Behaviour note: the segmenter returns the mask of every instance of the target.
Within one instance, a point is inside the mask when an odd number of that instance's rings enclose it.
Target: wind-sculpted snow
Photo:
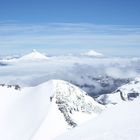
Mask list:
[[[35,87],[21,88],[15,88],[18,86],[6,85],[1,84],[0,89],[0,110],[1,108],[0,115],[0,139],[3,140],[45,140],[52,139],[61,134],[65,132],[70,128],[74,127],[96,116],[102,112],[105,109],[104,106],[96,102],[83,91],[77,87],[67,82],[59,80],[51,80]]]

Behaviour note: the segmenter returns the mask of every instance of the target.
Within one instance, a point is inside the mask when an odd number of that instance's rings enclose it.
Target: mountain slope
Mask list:
[[[91,120],[80,126],[62,135],[55,139],[56,140],[139,140],[140,138],[139,131],[140,133],[140,111],[139,107],[140,103],[140,99],[137,99],[132,102],[126,102],[122,104],[118,104],[109,108],[96,118]]]
[[[0,112],[0,139],[5,140],[40,140],[53,139],[57,136],[71,128],[82,123],[100,113],[104,108],[103,106],[97,103],[90,97],[84,94],[87,94],[81,90],[77,87],[67,82],[59,80],[51,80],[36,87],[19,89],[17,90],[14,88],[9,88],[6,86],[0,88],[0,98],[1,100],[0,105],[3,106],[3,111]],[[4,102],[1,101],[4,100]]]
[[[102,95],[101,96],[97,98],[97,101],[103,104],[115,104],[120,103],[126,101],[131,101],[138,97],[140,94],[140,78],[138,77],[136,78],[127,84],[124,85],[120,87],[114,92],[110,94],[106,94]]]
[[[71,128],[76,126],[94,117],[100,113],[104,108],[103,106],[95,102],[91,97],[87,96],[85,92],[81,90],[77,87],[65,81],[58,80],[54,80],[50,82],[54,83],[53,84],[53,93],[51,97],[50,96],[50,100],[52,103],[52,108],[49,114],[45,119],[44,121],[35,135],[32,140],[40,140],[52,139],[64,132]],[[45,133],[48,132],[50,133]],[[56,117],[57,115],[57,119]]]

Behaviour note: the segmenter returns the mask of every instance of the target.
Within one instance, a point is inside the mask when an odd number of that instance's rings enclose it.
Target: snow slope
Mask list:
[[[32,140],[44,140],[53,139],[57,136],[71,128],[76,126],[98,115],[104,108],[104,106],[102,106],[94,101],[91,97],[87,96],[85,92],[81,90],[77,87],[65,81],[59,80],[53,80],[53,93],[50,99],[53,104],[52,103],[52,108],[49,114],[45,119],[44,121],[35,135]],[[57,119],[56,117],[57,115]]]
[[[77,87],[65,81],[57,80],[52,80],[35,87],[25,88],[21,88],[15,89],[14,86],[0,86],[0,110],[1,108],[0,115],[0,139],[5,140],[47,140],[52,140],[57,136],[78,125],[92,118],[101,113],[104,107],[96,102],[83,91]]]
[[[140,111],[139,107],[140,103],[140,99],[137,99],[132,102],[127,102],[116,105],[111,108],[109,108],[96,118],[66,133],[59,137],[55,139],[57,140],[139,140],[140,138],[140,133],[139,135],[140,129]]]
[[[51,92],[47,92],[47,94],[45,94],[45,90],[50,91],[52,90],[49,88],[50,83],[46,83],[45,87],[42,85],[38,86],[38,88],[22,89],[16,94],[14,88],[11,93],[11,88],[3,89],[3,87],[0,88],[1,97],[0,95],[1,100],[4,100],[4,111],[0,112],[0,139],[5,140],[25,140],[30,139],[34,132],[37,130],[44,118],[48,113],[50,106],[51,106],[49,101],[48,98],[48,97]],[[3,106],[3,103],[0,104]]]

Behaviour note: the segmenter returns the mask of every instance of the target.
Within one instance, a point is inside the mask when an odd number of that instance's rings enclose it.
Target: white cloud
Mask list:
[[[78,57],[74,56],[56,56],[54,57],[50,57],[48,60],[44,61],[30,61],[8,62],[11,64],[7,66],[1,66],[0,77],[0,83],[21,84],[19,85],[26,86],[34,86],[44,82],[48,80],[55,79],[60,79],[72,82],[72,83],[83,86],[83,89],[90,92],[94,93],[94,94],[99,92],[108,88],[107,92],[111,91],[112,87],[115,88],[120,85],[122,80],[129,78],[133,78],[139,76],[140,72],[139,71],[140,58],[134,58],[136,59],[128,58],[114,58],[110,57],[106,58],[98,58],[79,56]],[[106,87],[102,86],[102,82],[103,82],[109,86]],[[114,82],[115,79],[119,79],[120,81],[116,81]],[[116,85],[116,82],[118,82],[119,85]],[[111,77],[113,78],[108,78]]]

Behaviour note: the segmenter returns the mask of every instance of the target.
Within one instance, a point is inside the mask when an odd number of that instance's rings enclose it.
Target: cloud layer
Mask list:
[[[140,75],[139,65],[140,63],[140,58],[111,58],[113,57],[107,58],[96,58],[81,56],[82,57],[70,56],[54,56],[56,57],[51,57],[47,60],[43,61],[23,61],[15,62],[17,61],[11,62],[9,61],[7,66],[1,66],[0,77],[0,83],[16,84],[20,84],[22,86],[35,86],[48,80],[55,79],[60,79],[65,80],[71,82],[76,85],[77,85],[86,91],[90,94],[94,95],[96,94],[109,93],[113,91],[115,89],[122,84],[126,83],[129,79],[134,78]]]

